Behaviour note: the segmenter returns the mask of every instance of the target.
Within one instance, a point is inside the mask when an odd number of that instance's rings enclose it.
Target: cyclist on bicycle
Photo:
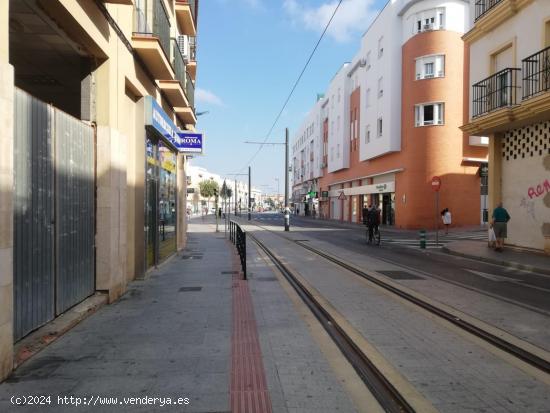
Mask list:
[[[371,205],[368,210],[367,215],[368,238],[369,242],[373,242],[374,238],[374,233],[378,231],[378,227],[380,222],[379,211],[376,205]]]

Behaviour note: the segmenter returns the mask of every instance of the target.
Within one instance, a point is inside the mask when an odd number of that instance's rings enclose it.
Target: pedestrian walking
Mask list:
[[[451,213],[448,208],[445,208],[441,213],[443,223],[445,227],[445,234],[448,234],[449,226],[451,225],[452,219]]]
[[[496,251],[502,252],[504,243],[504,239],[507,238],[507,223],[511,218],[508,212],[503,206],[502,202],[499,202],[497,206],[494,210],[492,215],[493,221],[492,223],[496,238],[495,252]]]

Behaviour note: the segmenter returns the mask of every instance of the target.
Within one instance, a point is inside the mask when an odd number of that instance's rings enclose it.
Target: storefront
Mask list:
[[[146,268],[153,267],[177,251],[178,216],[180,205],[178,205],[178,187],[185,191],[185,182],[178,182],[178,153],[202,153],[202,134],[180,131],[160,106],[152,97],[148,95],[145,99],[146,158],[145,163],[145,200],[144,204],[145,214],[145,250]],[[183,173],[181,179],[186,179]],[[185,215],[185,209],[180,212]],[[185,202],[184,196],[181,202]]]
[[[391,181],[375,184],[347,187],[340,185],[331,186],[328,194],[331,200],[330,215],[332,219],[341,219],[352,222],[361,222],[361,217],[362,211],[357,210],[359,206],[363,209],[375,204],[381,212],[381,223],[385,225],[395,225],[395,182]]]

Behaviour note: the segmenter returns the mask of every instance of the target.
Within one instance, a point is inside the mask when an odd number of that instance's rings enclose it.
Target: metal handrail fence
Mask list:
[[[238,223],[234,221],[229,221],[230,236],[230,240],[236,247],[239,255],[245,281],[247,278],[246,252],[246,232],[242,229]]]
[[[194,102],[195,87],[193,83],[192,79],[188,72],[186,70],[186,78],[185,91],[187,99],[189,103],[189,107],[193,110],[193,113],[195,111]]]
[[[517,74],[522,69],[516,68],[506,68],[479,82],[473,85],[473,109],[472,114],[474,118],[500,108],[512,106],[517,104],[520,86],[518,86]]]
[[[184,59],[182,55],[181,50],[176,39],[172,39],[173,59],[173,66],[176,78],[180,83],[183,90],[186,90],[186,84],[187,80],[186,73],[186,67]]]
[[[170,24],[168,14],[163,3],[163,0],[154,0],[153,7],[153,24],[152,31],[149,25],[149,21],[146,10],[144,10],[137,6],[134,9],[134,26],[133,33],[144,36],[153,37],[158,37],[161,46],[166,56],[170,57]]]
[[[475,3],[475,21],[476,21],[486,14],[486,13],[494,7],[499,3],[502,1],[500,0],[477,0]]]
[[[526,99],[550,89],[550,47],[548,47],[522,60],[523,88],[523,99]]]

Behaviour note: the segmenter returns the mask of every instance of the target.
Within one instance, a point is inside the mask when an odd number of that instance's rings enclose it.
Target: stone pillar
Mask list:
[[[107,126],[97,126],[97,176],[96,180],[97,190],[97,218],[96,253],[96,289],[108,292],[110,302],[115,300],[126,290],[127,224],[126,205],[127,201],[126,182],[126,153],[125,146],[126,138],[113,129]]]
[[[0,382],[9,375],[13,367],[13,283],[13,201],[14,172],[13,155],[14,123],[13,119],[14,113],[14,69],[8,62],[9,50],[8,22],[9,16],[8,9],[9,1],[0,1],[0,148],[3,148],[0,152]]]
[[[502,149],[501,140],[502,138],[500,134],[494,134],[489,136],[489,158],[488,197],[489,219],[491,221],[491,215],[493,210],[500,201],[502,201]]]
[[[187,190],[186,167],[186,160],[185,155],[178,153],[177,158],[177,250],[180,251],[185,248],[187,239],[187,216],[186,212],[187,208]]]

